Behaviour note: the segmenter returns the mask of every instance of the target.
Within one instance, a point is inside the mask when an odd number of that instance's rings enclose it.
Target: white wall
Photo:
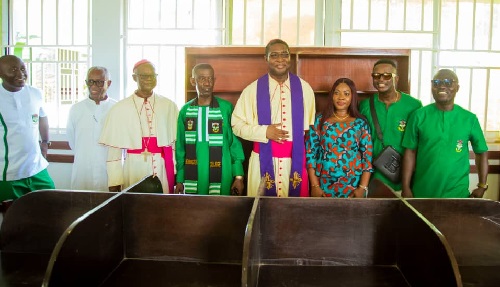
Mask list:
[[[72,164],[66,163],[55,163],[51,162],[48,167],[48,171],[53,180],[55,184],[56,189],[70,189],[71,176],[72,172]]]

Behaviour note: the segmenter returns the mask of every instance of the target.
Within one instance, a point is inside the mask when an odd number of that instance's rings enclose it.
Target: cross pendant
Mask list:
[[[146,162],[149,155],[151,155],[151,154],[146,148],[145,151],[140,154],[142,154],[144,158],[144,162]]]

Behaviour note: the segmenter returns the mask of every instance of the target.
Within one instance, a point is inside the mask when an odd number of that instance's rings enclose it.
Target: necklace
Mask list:
[[[387,104],[391,104],[395,103],[399,100],[400,96],[400,92],[396,92],[396,97],[393,101],[389,102],[382,101],[380,98],[380,93],[378,96],[379,101],[380,101]]]
[[[334,112],[333,113],[334,117],[339,120],[342,121],[346,119],[350,116],[348,112],[347,115],[343,117],[336,116],[338,115]]]
[[[154,107],[156,100],[153,95],[153,99],[154,101],[152,106],[150,101],[148,101],[148,98],[145,98],[140,108],[140,112],[136,104],[135,97],[133,97],[134,104],[138,117],[141,131],[141,135],[142,135],[144,131],[142,125],[142,121],[141,117],[143,109],[146,109],[146,120],[148,124],[148,128],[149,134],[146,141],[144,135],[142,138],[142,143],[144,146],[144,151],[140,153],[142,154],[146,163],[148,156],[152,155],[151,154],[148,150],[149,143],[152,135],[152,125],[154,113]],[[151,110],[151,114],[148,114],[148,111],[146,105],[147,105],[149,104]]]

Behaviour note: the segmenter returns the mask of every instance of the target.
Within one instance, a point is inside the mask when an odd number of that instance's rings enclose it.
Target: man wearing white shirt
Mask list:
[[[74,152],[75,157],[72,172],[71,185],[71,189],[78,190],[108,191],[108,182],[107,177],[106,164],[108,153],[108,147],[98,143],[103,124],[107,114],[116,101],[107,95],[107,91],[111,83],[109,72],[105,67],[94,66],[88,70],[86,82],[89,93],[89,97],[73,105],[70,110],[67,125],[67,132],[69,145]]]
[[[27,70],[24,62],[18,57],[11,55],[0,56],[0,77],[2,81],[0,88],[0,135],[3,140],[0,141],[0,201],[16,199],[33,190],[48,189],[54,189],[54,183],[47,171],[48,162],[45,158],[50,144],[48,119],[43,107],[42,93],[37,89],[26,84],[27,76]]]

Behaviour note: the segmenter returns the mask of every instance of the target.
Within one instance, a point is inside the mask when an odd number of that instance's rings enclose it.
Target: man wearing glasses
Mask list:
[[[88,69],[86,83],[89,94],[87,98],[73,105],[70,110],[67,125],[67,132],[69,145],[74,152],[74,161],[72,169],[71,189],[80,190],[108,191],[108,183],[106,167],[108,148],[98,143],[104,121],[109,111],[116,101],[108,96],[107,91],[111,83],[109,71],[104,67],[95,66]]]
[[[153,179],[157,178],[161,182],[163,193],[174,193],[174,156],[173,149],[176,138],[176,125],[178,114],[178,109],[174,102],[154,92],[157,82],[156,69],[152,62],[144,59],[136,63],[133,68],[133,79],[137,84],[137,88],[132,95],[118,102],[110,111],[103,128],[99,142],[110,147],[108,154],[107,170],[109,191],[119,191],[136,183],[146,177]]]
[[[455,104],[454,100],[460,86],[457,75],[449,69],[438,70],[431,83],[433,97],[435,102],[428,105],[412,114],[408,122],[408,126],[403,141],[403,145],[406,149],[404,155],[402,175],[402,196],[407,197],[434,198],[464,198],[469,197],[482,198],[488,187],[487,183],[488,163],[487,153],[488,149],[484,135],[476,115]],[[469,156],[469,141],[475,154],[475,160],[478,171],[479,183],[473,191],[469,193],[469,173],[470,169]]]
[[[397,72],[397,65],[393,60],[387,59],[380,59],[374,64],[371,76],[373,81],[373,85],[377,92],[372,97],[375,111],[383,137],[382,140],[378,135],[374,120],[370,108],[370,99],[363,100],[360,104],[360,112],[367,118],[371,131],[373,143],[373,158],[376,159],[386,146],[392,146],[402,157],[404,150],[401,144],[406,127],[406,124],[410,114],[422,106],[421,101],[414,98],[410,95],[397,90],[398,77]],[[379,179],[395,191],[401,191],[401,184],[399,180],[396,182],[392,181],[382,173],[377,167],[372,175],[371,180],[375,178]],[[397,167],[401,168],[401,163],[399,162]]]
[[[258,191],[262,191],[263,195],[270,196],[289,197],[287,196],[302,197],[309,196],[308,175],[305,166],[305,133],[314,122],[315,114],[315,99],[313,90],[309,84],[290,72],[291,62],[289,47],[287,43],[279,39],[273,39],[266,46],[264,58],[268,66],[268,73],[252,83],[244,89],[235,107],[232,118],[233,131],[239,137],[254,142],[253,149],[249,160],[248,177],[248,196],[257,196]],[[262,178],[263,191],[259,190]]]

